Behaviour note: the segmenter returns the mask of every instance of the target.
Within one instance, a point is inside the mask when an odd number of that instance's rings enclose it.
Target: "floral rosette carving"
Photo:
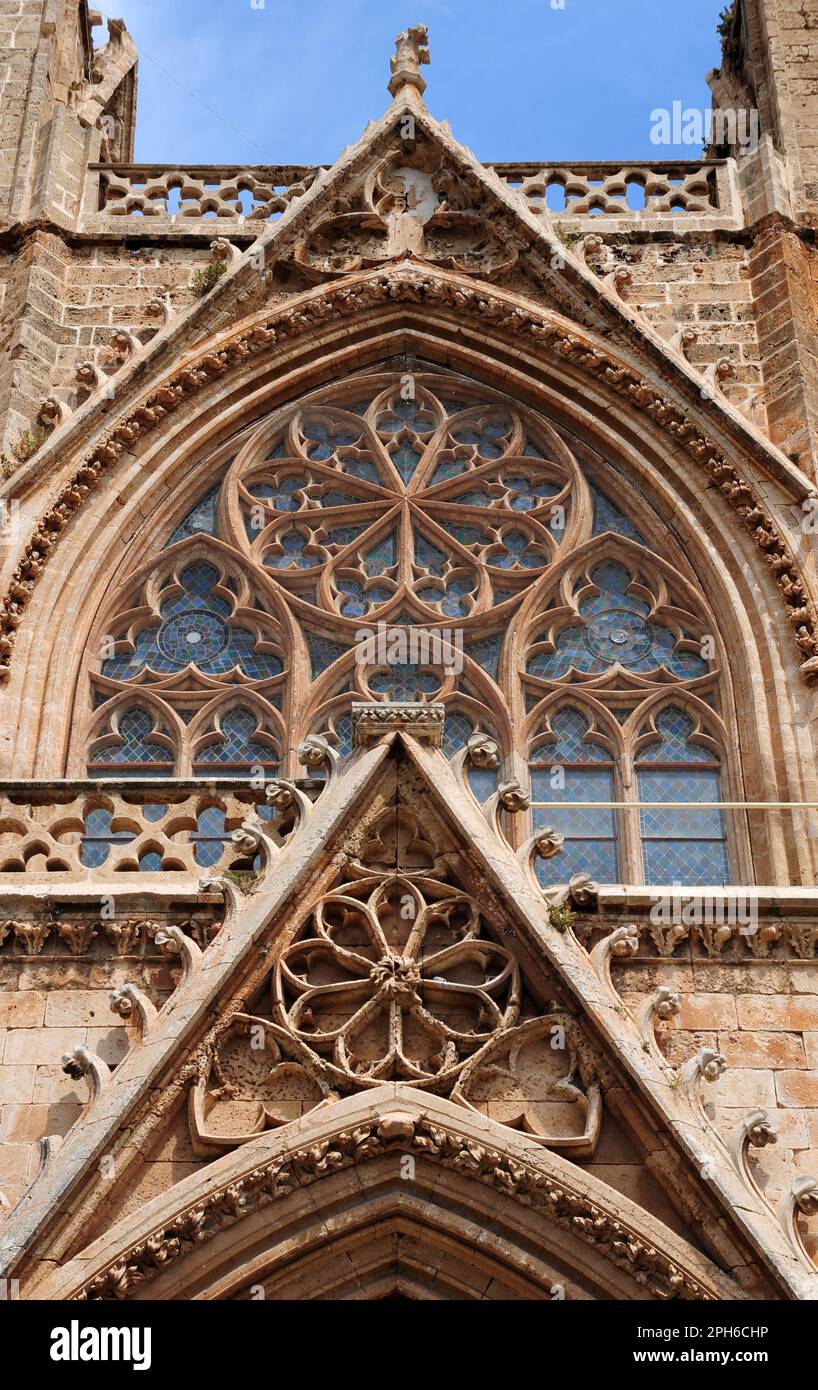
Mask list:
[[[423,880],[398,877],[346,885],[326,898],[315,911],[311,931],[283,953],[275,976],[273,1001],[276,1020],[293,1038],[330,1062],[330,1072],[339,1083],[359,1087],[394,1079],[440,1091],[448,1089],[468,1058],[493,1038],[517,1023],[521,987],[518,967],[506,948],[481,936],[481,916],[474,901],[459,891]]]

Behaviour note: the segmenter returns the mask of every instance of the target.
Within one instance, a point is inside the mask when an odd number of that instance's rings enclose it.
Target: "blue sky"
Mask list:
[[[397,31],[414,22],[429,25],[432,63],[426,71],[428,108],[484,161],[527,160],[694,158],[699,151],[689,146],[657,148],[650,141],[651,111],[674,103],[706,109],[710,99],[703,75],[719,63],[718,14],[727,0],[564,0],[564,8],[552,8],[553,0],[264,0],[263,9],[241,0],[117,0],[114,13],[125,20],[141,52],[136,158],[146,162],[329,163],[387,106],[388,60]]]

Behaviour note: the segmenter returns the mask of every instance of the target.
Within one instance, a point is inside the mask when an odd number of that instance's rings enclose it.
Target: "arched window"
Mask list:
[[[445,706],[444,753],[456,758],[474,731],[491,731],[502,757],[499,777],[517,776],[521,760],[530,759],[533,800],[536,825],[552,823],[567,840],[562,855],[539,866],[545,883],[585,871],[602,881],[726,881],[739,823],[716,806],[727,785],[738,785],[731,695],[716,618],[706,605],[688,555],[624,473],[624,460],[608,461],[525,405],[462,375],[408,357],[329,385],[273,413],[201,461],[198,486],[162,512],[162,523],[139,547],[139,562],[104,609],[88,662],[90,683],[85,751],[92,774],[243,776],[254,766],[285,776],[304,775],[295,751],[309,733],[327,733],[343,758],[352,753],[351,708],[355,701],[438,701]],[[668,752],[671,709],[693,722],[675,757]],[[495,770],[483,768],[469,775],[477,795],[495,787]],[[144,702],[139,729],[120,712],[138,693]],[[638,800],[682,802],[675,808],[637,809]],[[386,644],[363,656],[368,639]]]

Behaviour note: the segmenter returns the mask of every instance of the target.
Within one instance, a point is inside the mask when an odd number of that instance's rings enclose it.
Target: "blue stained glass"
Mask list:
[[[141,855],[139,861],[139,868],[140,872],[157,872],[162,870],[162,862],[161,855],[156,851],[148,850]]]
[[[459,524],[444,523],[444,529],[452,536],[462,544],[468,546],[488,543],[490,538],[486,533],[484,528]]]
[[[346,546],[363,533],[367,529],[367,525],[357,526],[335,527],[328,530],[327,535],[327,543],[341,547]]]
[[[451,758],[465,746],[474,732],[475,726],[474,721],[467,715],[459,711],[446,710],[443,735],[443,750],[447,758]]]
[[[381,479],[377,469],[373,463],[366,459],[357,459],[347,458],[342,461],[343,471],[356,478],[376,484],[381,484]]]
[[[377,431],[385,433],[396,433],[405,428],[415,426],[419,423],[420,430],[427,431],[434,427],[426,412],[421,410],[416,400],[404,400],[400,399],[391,404],[388,412],[380,416],[377,423]]]
[[[440,689],[440,678],[432,672],[424,670],[415,664],[394,664],[387,670],[380,670],[367,677],[367,682],[372,692],[382,696],[389,701],[414,701],[419,695],[435,693]]]
[[[394,452],[390,453],[390,457],[404,484],[408,484],[412,477],[422,456],[419,452],[408,445],[404,445]]]
[[[158,822],[163,818],[167,810],[167,806],[163,804],[147,803],[142,806],[143,817],[150,822]]]
[[[658,840],[643,842],[646,884],[654,885],[723,886],[732,883],[726,847],[723,841],[683,841]]]
[[[467,644],[465,650],[470,658],[495,679],[497,677],[502,638],[498,636]]]
[[[544,679],[557,679],[573,667],[577,672],[593,674],[604,672],[616,661],[628,670],[643,674],[663,666],[676,676],[685,679],[707,673],[709,664],[693,653],[674,650],[674,638],[668,629],[647,621],[649,605],[626,592],[631,580],[627,570],[613,562],[607,562],[593,570],[591,579],[601,592],[580,605],[580,612],[585,621],[585,626],[571,625],[563,629],[557,639],[555,652],[539,652],[528,661],[527,672]]]
[[[548,860],[537,859],[535,867],[538,881],[544,886],[567,883],[575,874],[586,873],[596,882],[613,884],[619,882],[616,846],[615,841],[595,840],[573,840],[567,839],[560,854]],[[554,823],[548,819],[547,824]]]
[[[510,432],[511,427],[510,422],[506,421],[502,423],[489,423],[480,428],[476,426],[459,428],[453,432],[452,437],[457,443],[475,445],[479,456],[489,459],[501,457],[504,450],[498,446],[498,441],[505,439]]]
[[[488,562],[495,567],[504,568],[539,568],[548,564],[550,557],[543,550],[532,543],[527,535],[520,531],[510,531],[500,537],[499,544],[503,546],[504,553],[491,555]]]
[[[643,537],[629,519],[602,493],[596,488],[592,486],[590,490],[592,495],[594,511],[594,519],[592,535],[596,536],[608,532],[628,538],[643,545],[645,544]]]
[[[255,653],[256,639],[252,633],[229,623],[231,604],[212,592],[218,578],[218,570],[201,561],[183,570],[179,578],[184,593],[161,603],[162,624],[144,627],[135,639],[135,651],[131,654],[124,653],[105,660],[102,665],[103,674],[113,679],[131,680],[148,666],[159,675],[174,672],[191,663],[207,674],[225,674],[237,665],[252,679],[269,678],[282,672],[281,662],[273,655]]]
[[[172,545],[197,533],[204,533],[210,535],[216,535],[216,504],[221,484],[219,484],[204,495],[177,526],[166,543],[166,547]]]
[[[295,493],[304,489],[309,485],[309,478],[303,475],[292,475],[282,478],[275,486],[268,484],[259,484],[248,489],[252,495],[267,502],[274,509],[280,511],[289,511],[298,510],[301,504],[301,500],[295,497]]]
[[[514,476],[506,478],[505,482],[509,490],[509,504],[512,510],[523,512],[529,511],[543,504],[545,500],[555,495],[561,490],[559,486],[549,481],[541,481],[537,482],[525,477]]]
[[[166,747],[151,740],[154,727],[154,718],[145,708],[137,707],[129,710],[120,718],[118,732],[120,742],[101,750],[89,763],[89,772],[93,773],[96,768],[111,765],[159,764],[155,771],[152,766],[147,766],[143,772],[136,775],[166,775],[172,768],[173,762],[172,755]]]
[[[555,736],[554,742],[540,746],[534,755],[534,760],[546,762],[551,766],[564,763],[610,762],[611,754],[596,742],[584,741],[590,727],[589,719],[575,708],[563,708],[553,715],[550,725]],[[545,797],[541,799],[553,799],[553,797]]]
[[[442,577],[448,563],[448,557],[423,536],[418,534],[415,538],[415,564],[419,567],[423,568],[436,577]]]
[[[368,613],[370,609],[387,601],[392,595],[390,590],[382,586],[365,587],[364,581],[351,576],[338,576],[335,581],[335,587],[339,593],[346,596],[339,606],[343,615],[350,617],[361,617]]]
[[[444,461],[438,465],[430,481],[430,486],[443,482],[453,477],[458,476],[465,472],[467,468],[465,460],[459,458],[455,458]]]
[[[86,867],[96,868],[102,865],[107,858],[112,845],[129,842],[135,838],[134,833],[129,831],[113,832],[111,828],[112,812],[104,808],[96,808],[88,813],[85,820],[84,831],[81,842],[80,861]]]
[[[284,570],[293,568],[310,569],[322,565],[321,556],[317,553],[306,553],[306,548],[310,543],[308,537],[297,531],[291,531],[284,534],[279,533],[278,542],[282,550],[281,554],[269,553],[265,555],[264,562],[267,567]]]
[[[360,432],[334,428],[328,428],[318,423],[311,423],[304,421],[302,428],[304,437],[312,447],[307,448],[308,457],[312,460],[321,461],[331,458],[338,448],[354,445],[360,437]]]
[[[639,812],[643,836],[679,839],[721,839],[724,835],[724,824],[721,811],[717,809],[704,809],[696,803],[720,801],[720,773],[713,771],[680,768],[669,771],[638,771],[639,796],[641,801],[685,802],[686,806],[663,809],[644,809]]]
[[[194,857],[197,863],[204,867],[211,867],[219,861],[226,845],[230,843],[230,837],[225,830],[225,813],[217,807],[208,807],[197,816],[197,829],[191,833],[190,838],[194,845]]]
[[[352,751],[352,722],[351,715],[346,714],[334,719],[334,730],[337,741],[335,746],[342,757],[348,757]]]
[[[366,574],[377,576],[396,564],[396,538],[393,531],[362,558]]]
[[[257,765],[269,767],[278,765],[279,759],[274,749],[255,740],[254,737],[259,721],[253,710],[240,706],[227,712],[221,720],[222,736],[220,741],[202,748],[196,755],[196,764],[208,765],[217,764],[235,767]]]
[[[336,507],[348,505],[357,505],[360,501],[360,499],[348,494],[335,490],[331,490],[323,494],[320,500],[322,506],[329,507]]]
[[[467,774],[469,786],[477,799],[482,805],[497,791],[498,772],[492,769],[470,766]]]
[[[317,634],[307,633],[307,638],[313,678],[319,675],[337,660],[348,652],[349,648],[325,638]]]
[[[465,492],[454,495],[449,500],[463,505],[487,508],[493,504],[493,500],[486,491],[472,489]]]
[[[228,625],[220,616],[195,610],[180,612],[161,626],[157,639],[159,649],[172,663],[181,666],[192,660],[201,661],[212,661],[224,651],[230,640],[230,630]]]
[[[574,837],[615,838],[615,814],[612,808],[595,809],[582,807],[570,809],[572,802],[612,801],[613,797],[611,771],[601,769],[563,768],[564,785],[558,789],[553,788],[550,771],[531,772],[532,798],[534,802],[563,801],[566,806],[535,808],[534,821],[536,828],[551,824],[563,835]]]
[[[718,761],[717,755],[700,744],[689,741],[694,728],[694,723],[680,707],[673,706],[662,710],[655,722],[657,731],[661,736],[661,741],[646,748],[639,755],[639,763],[654,762],[709,763]]]

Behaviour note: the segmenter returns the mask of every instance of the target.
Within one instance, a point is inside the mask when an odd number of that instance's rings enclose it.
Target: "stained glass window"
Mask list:
[[[81,843],[80,860],[85,867],[94,868],[101,866],[106,860],[113,845],[127,843],[134,839],[134,832],[125,830],[113,831],[112,826],[112,812],[104,807],[100,807],[87,812]]]
[[[220,489],[220,484],[206,493],[176,527],[166,543],[167,547],[196,534],[202,534],[213,535],[217,534],[216,520],[216,504]]]
[[[663,668],[680,679],[688,679],[709,673],[708,663],[696,653],[677,649],[677,641],[668,627],[650,618],[651,605],[627,590],[633,586],[629,571],[616,562],[605,562],[592,570],[590,578],[599,593],[580,602],[579,610],[583,625],[567,625],[559,633],[554,652],[542,650],[530,656],[527,667],[529,674],[555,681],[572,670],[584,674],[601,674],[616,663],[633,673],[644,674]]]
[[[89,774],[98,776],[135,777],[171,776],[173,769],[173,759],[168,749],[151,738],[155,728],[155,720],[149,711],[140,707],[133,707],[119,719],[117,742],[102,749],[89,760]]]
[[[647,883],[660,885],[718,886],[731,882],[723,812],[713,804],[722,800],[720,764],[714,753],[693,739],[694,721],[679,707],[668,707],[658,716],[655,727],[661,738],[641,753],[636,767],[640,802],[665,802],[682,803],[664,808],[644,808],[640,810],[640,825]]]
[[[598,809],[571,806],[578,802],[609,802],[614,800],[613,761],[604,747],[588,739],[590,721],[578,710],[570,707],[559,710],[551,720],[552,739],[538,747],[531,759],[531,788],[534,829],[553,827],[565,840],[562,852],[550,860],[537,860],[537,876],[544,885],[567,882],[576,873],[587,873],[599,882],[612,883],[618,881],[617,830],[615,811],[605,807]],[[557,806],[537,806],[537,802],[557,802]]]
[[[176,672],[192,663],[205,674],[220,675],[237,667],[251,679],[269,678],[282,673],[282,663],[273,654],[257,652],[257,640],[253,633],[230,621],[232,604],[214,592],[220,573],[206,562],[197,562],[183,569],[178,578],[182,593],[163,601],[160,606],[161,623],[144,626],[135,637],[133,653],[124,652],[104,660],[102,674],[113,680],[132,680],[147,668],[158,675]]]
[[[195,765],[196,775],[212,775],[217,771],[224,775],[243,773],[251,766],[259,766],[272,770],[278,766],[279,759],[275,749],[254,737],[259,726],[259,718],[252,709],[239,706],[224,714],[221,720],[221,737],[218,742],[209,743],[198,752]]]

